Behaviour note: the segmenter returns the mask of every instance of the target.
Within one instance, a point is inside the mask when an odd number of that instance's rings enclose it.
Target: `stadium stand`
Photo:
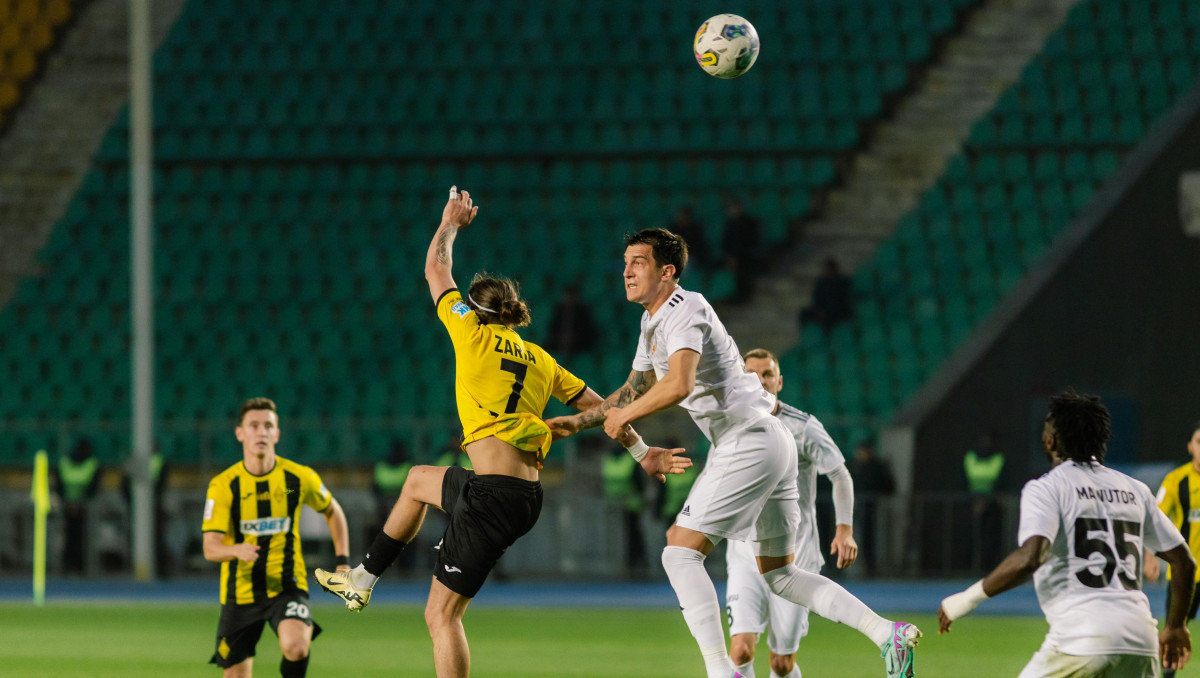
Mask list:
[[[855,272],[854,283],[858,299],[856,319],[826,334],[820,327],[805,328],[802,344],[783,358],[785,373],[793,384],[803,384],[804,401],[816,413],[851,426],[835,428],[834,435],[864,436],[862,426],[882,422],[921,385],[1038,261],[1052,241],[1118,169],[1124,156],[1195,82],[1200,55],[1195,36],[1200,26],[1200,7],[1182,0],[1093,0],[1075,5],[1064,24],[991,112],[976,123],[962,153],[952,159],[942,179],[924,195],[918,207],[901,219],[894,234],[880,245],[872,261]]]
[[[5,127],[19,103],[23,90],[38,71],[40,62],[54,42],[57,29],[72,17],[72,6],[70,0],[0,0],[0,131]]]
[[[167,424],[222,417],[249,393],[272,393],[289,417],[329,421],[403,417],[443,422],[451,409],[448,347],[432,323],[419,265],[448,184],[475,187],[486,218],[458,244],[460,270],[484,268],[519,276],[537,314],[548,313],[564,278],[579,282],[603,329],[596,353],[573,359],[571,367],[606,391],[624,378],[636,312],[615,293],[620,235],[630,228],[663,224],[678,204],[693,202],[714,236],[723,192],[739,195],[764,221],[767,247],[786,239],[786,219],[810,211],[814,196],[837,180],[840,160],[862,143],[864,131],[908,85],[971,3],[885,0],[783,2],[754,20],[777,31],[789,54],[767,50],[736,96],[669,50],[688,42],[695,19],[722,10],[716,3],[651,5],[625,0],[509,12],[481,0],[448,14],[433,2],[340,3],[191,1],[155,57],[157,259],[158,409]],[[13,302],[0,312],[0,374],[11,387],[0,391],[0,420],[122,420],[128,416],[129,337],[127,120],[123,116],[106,137],[89,173],[40,257],[46,274],[24,280]],[[288,452],[298,460],[367,461],[385,451],[388,430],[365,429],[351,436],[329,432],[295,435]],[[43,435],[5,428],[7,462],[24,463]],[[168,460],[189,461],[197,453],[190,433],[159,435]],[[124,457],[127,433],[103,433],[95,447],[110,462]],[[697,271],[688,284],[706,292],[723,281]],[[414,30],[424,34],[417,50],[394,39]],[[610,49],[617,34],[628,48]]]

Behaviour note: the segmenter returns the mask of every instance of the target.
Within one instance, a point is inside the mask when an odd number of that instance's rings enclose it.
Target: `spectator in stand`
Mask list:
[[[747,299],[753,291],[753,282],[761,264],[761,223],[759,219],[746,213],[743,205],[739,200],[732,198],[727,201],[726,208],[727,218],[725,222],[722,243],[722,250],[726,257],[726,267],[731,269],[735,278],[735,300]]]
[[[556,354],[570,355],[590,351],[595,347],[596,329],[590,308],[580,300],[580,286],[572,284],[565,288],[562,298],[555,307],[552,316],[546,348]]]
[[[831,257],[825,260],[822,274],[816,281],[811,305],[801,310],[800,321],[801,326],[814,322],[822,325],[827,331],[836,325],[851,318],[853,310],[851,278],[842,272],[836,259]]]
[[[705,236],[703,227],[696,219],[693,206],[688,203],[679,208],[675,216],[668,225],[668,230],[682,237],[689,245],[689,263],[700,269],[706,269],[712,264],[713,258]]]
[[[874,569],[879,546],[876,541],[876,519],[880,498],[892,495],[895,490],[895,481],[889,466],[877,457],[875,443],[869,439],[861,442],[855,447],[853,463],[849,467],[857,494],[858,512],[858,522],[861,527],[862,555],[866,571],[869,575]]]

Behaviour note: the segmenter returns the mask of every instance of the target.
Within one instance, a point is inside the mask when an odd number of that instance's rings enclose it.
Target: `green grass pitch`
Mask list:
[[[52,603],[40,610],[26,604],[0,604],[0,674],[8,678],[219,677],[219,669],[205,663],[212,652],[219,605],[71,603]],[[579,676],[589,678],[644,676],[658,678],[696,678],[704,674],[699,653],[677,609],[586,609],[481,607],[468,611],[465,622],[472,652],[472,674],[484,678]],[[432,677],[431,646],[419,607],[380,605],[355,615],[333,605],[317,604],[313,614],[326,631],[313,645],[309,675],[317,678],[379,676]],[[1015,676],[1040,644],[1047,625],[1041,618],[971,616],[957,622],[953,634],[938,638],[933,616],[909,617],[926,631],[916,658],[917,678],[959,678],[972,675]],[[798,661],[806,678],[880,678],[884,671],[876,650],[855,631],[813,616],[810,634],[802,641]],[[257,676],[277,676],[280,656],[276,639],[268,627],[259,643],[255,669]],[[757,676],[769,677],[766,647],[760,642],[756,663]]]

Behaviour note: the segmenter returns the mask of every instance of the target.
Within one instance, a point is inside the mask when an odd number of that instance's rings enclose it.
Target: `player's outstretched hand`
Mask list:
[[[233,546],[234,553],[237,559],[243,562],[253,563],[258,559],[260,546],[244,542]]]
[[[666,483],[666,474],[681,474],[693,465],[692,460],[684,456],[688,452],[683,448],[672,448],[650,447],[646,454],[639,463],[647,474],[658,479],[662,483]]]
[[[462,228],[470,224],[477,214],[479,207],[474,205],[469,193],[466,190],[459,192],[456,186],[452,186],[450,190],[449,199],[443,211],[442,224],[452,224],[457,228]]]
[[[852,535],[852,527],[839,524],[836,528],[836,532],[830,548],[830,554],[837,557],[837,568],[842,569],[850,567],[856,560],[858,552],[858,546]]]
[[[938,613],[937,613],[939,624],[939,635],[941,635],[949,632],[951,627],[952,621],[948,616],[942,606],[939,606]]]
[[[552,434],[552,440],[555,441],[571,436],[579,432],[579,426],[577,421],[574,416],[559,416],[544,421],[550,429]]]
[[[1177,670],[1182,669],[1189,659],[1191,650],[1190,634],[1186,626],[1175,628],[1164,628],[1159,637],[1159,652],[1163,668],[1170,670]]]

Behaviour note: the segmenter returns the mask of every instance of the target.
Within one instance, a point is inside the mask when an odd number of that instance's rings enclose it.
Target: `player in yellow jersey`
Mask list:
[[[1200,560],[1200,421],[1194,427],[1187,446],[1192,461],[1173,470],[1165,477],[1157,495],[1159,506],[1184,536],[1194,557]],[[1200,603],[1200,568],[1197,568],[1195,589],[1187,617],[1188,621],[1195,620]],[[1144,566],[1146,577],[1153,581],[1158,579],[1160,564],[1152,553],[1147,553]],[[1163,673],[1164,678],[1175,676],[1175,670],[1165,669]],[[1170,609],[1171,587],[1167,586],[1167,609]],[[1168,568],[1168,579],[1173,575]]]
[[[210,661],[223,668],[225,678],[250,678],[255,648],[266,622],[277,633],[283,657],[279,669],[284,678],[300,678],[306,675],[310,642],[321,630],[312,620],[308,602],[306,572],[298,527],[301,506],[305,504],[323,514],[329,526],[339,570],[348,569],[348,528],[344,512],[313,469],[275,455],[280,432],[275,404],[267,398],[253,398],[242,405],[235,434],[243,449],[243,460],[217,475],[209,484],[203,518],[203,547],[205,559],[222,563],[220,593],[221,611],[215,652]]]
[[[467,192],[453,189],[426,256],[425,275],[440,320],[445,326],[455,350],[457,408],[463,428],[463,446],[474,468],[420,466],[413,468],[390,515],[360,565],[345,574],[315,570],[318,583],[344,600],[351,611],[367,606],[375,581],[419,530],[429,505],[448,513],[449,521],[439,551],[424,618],[433,640],[436,675],[440,678],[468,676],[470,659],[461,617],[504,551],[536,524],[543,502],[538,472],[553,439],[541,416],[550,396],[581,410],[599,405],[602,399],[540,347],[523,340],[514,329],[529,324],[531,314],[512,280],[477,274],[464,298],[452,278],[452,244],[459,230],[470,223],[478,212]],[[667,473],[681,473],[692,464],[679,449],[649,448],[630,427],[620,439],[649,474],[664,480]]]

